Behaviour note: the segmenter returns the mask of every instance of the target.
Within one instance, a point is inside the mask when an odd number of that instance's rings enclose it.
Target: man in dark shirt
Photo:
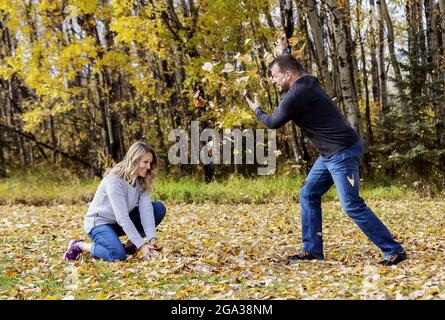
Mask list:
[[[294,121],[317,148],[320,152],[320,156],[311,169],[300,191],[300,201],[302,221],[302,237],[303,247],[302,251],[287,258],[290,262],[303,260],[324,259],[323,249],[321,197],[335,183],[343,209],[373,243],[379,247],[384,253],[384,259],[379,263],[385,265],[394,265],[406,259],[406,253],[400,244],[395,241],[389,231],[359,195],[359,166],[363,143],[356,132],[344,119],[332,99],[323,91],[317,78],[304,72],[300,62],[288,54],[277,57],[270,66],[272,80],[284,94],[279,105],[270,116],[263,112],[256,96],[254,102],[246,97],[249,106],[255,113],[257,117],[267,128],[274,129],[280,128],[290,120]]]

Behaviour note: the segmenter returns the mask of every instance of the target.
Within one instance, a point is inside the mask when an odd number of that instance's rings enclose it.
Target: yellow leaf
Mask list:
[[[292,46],[296,46],[300,40],[298,37],[292,37],[288,39],[288,40],[291,45]]]
[[[206,104],[207,100],[204,99],[200,97],[197,98],[199,99],[195,99],[194,102],[195,106],[198,108],[203,108]]]
[[[213,64],[211,62],[207,62],[203,64],[202,68],[204,71],[208,71],[208,72],[212,70],[213,68]]]
[[[105,300],[105,296],[103,292],[102,291],[98,293],[95,298],[97,300]]]
[[[226,97],[228,93],[227,88],[223,85],[220,90],[220,94],[224,97]]]
[[[294,50],[296,51],[292,51],[292,56],[295,58],[300,58],[301,54],[301,51],[299,50]]]
[[[224,65],[224,69],[221,71],[224,73],[229,73],[235,70],[235,68],[231,63],[227,63]]]

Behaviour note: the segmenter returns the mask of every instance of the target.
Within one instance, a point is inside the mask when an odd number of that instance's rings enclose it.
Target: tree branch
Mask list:
[[[58,148],[54,148],[51,146],[45,143],[38,140],[33,134],[24,132],[18,129],[10,127],[6,125],[0,123],[0,128],[16,133],[27,139],[32,141],[36,143],[37,145],[53,151],[57,152],[63,156],[71,160],[82,164],[85,166],[94,170],[94,172],[99,172],[95,166],[94,166],[90,163],[76,156],[72,155],[69,154],[63,151]]]

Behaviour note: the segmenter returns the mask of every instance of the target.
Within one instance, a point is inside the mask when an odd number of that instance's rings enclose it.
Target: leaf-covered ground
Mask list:
[[[376,265],[381,255],[342,211],[337,201],[324,203],[324,231],[326,260],[322,262],[311,262],[289,265],[285,262],[286,255],[295,253],[300,244],[301,230],[298,204],[272,203],[261,205],[223,205],[219,204],[191,205],[168,205],[167,216],[158,229],[159,242],[163,249],[161,257],[154,262],[144,262],[134,256],[124,262],[108,263],[85,256],[75,263],[64,262],[61,258],[70,239],[84,237],[82,226],[86,205],[39,207],[17,205],[0,207],[0,299],[445,299],[445,230],[444,225],[445,201],[421,200],[405,201],[369,201],[368,205],[376,211],[380,217],[407,250],[410,259],[395,267],[383,267]]]

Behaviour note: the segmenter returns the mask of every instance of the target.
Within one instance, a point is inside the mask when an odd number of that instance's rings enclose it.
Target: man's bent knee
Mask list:
[[[317,196],[317,195],[313,190],[312,186],[310,184],[304,183],[300,189],[300,199],[302,200],[306,200],[311,199]]]
[[[365,201],[353,201],[355,202],[351,202],[343,203],[342,206],[343,209],[349,217],[354,218],[355,218],[368,213],[370,211],[369,209],[364,202]]]

